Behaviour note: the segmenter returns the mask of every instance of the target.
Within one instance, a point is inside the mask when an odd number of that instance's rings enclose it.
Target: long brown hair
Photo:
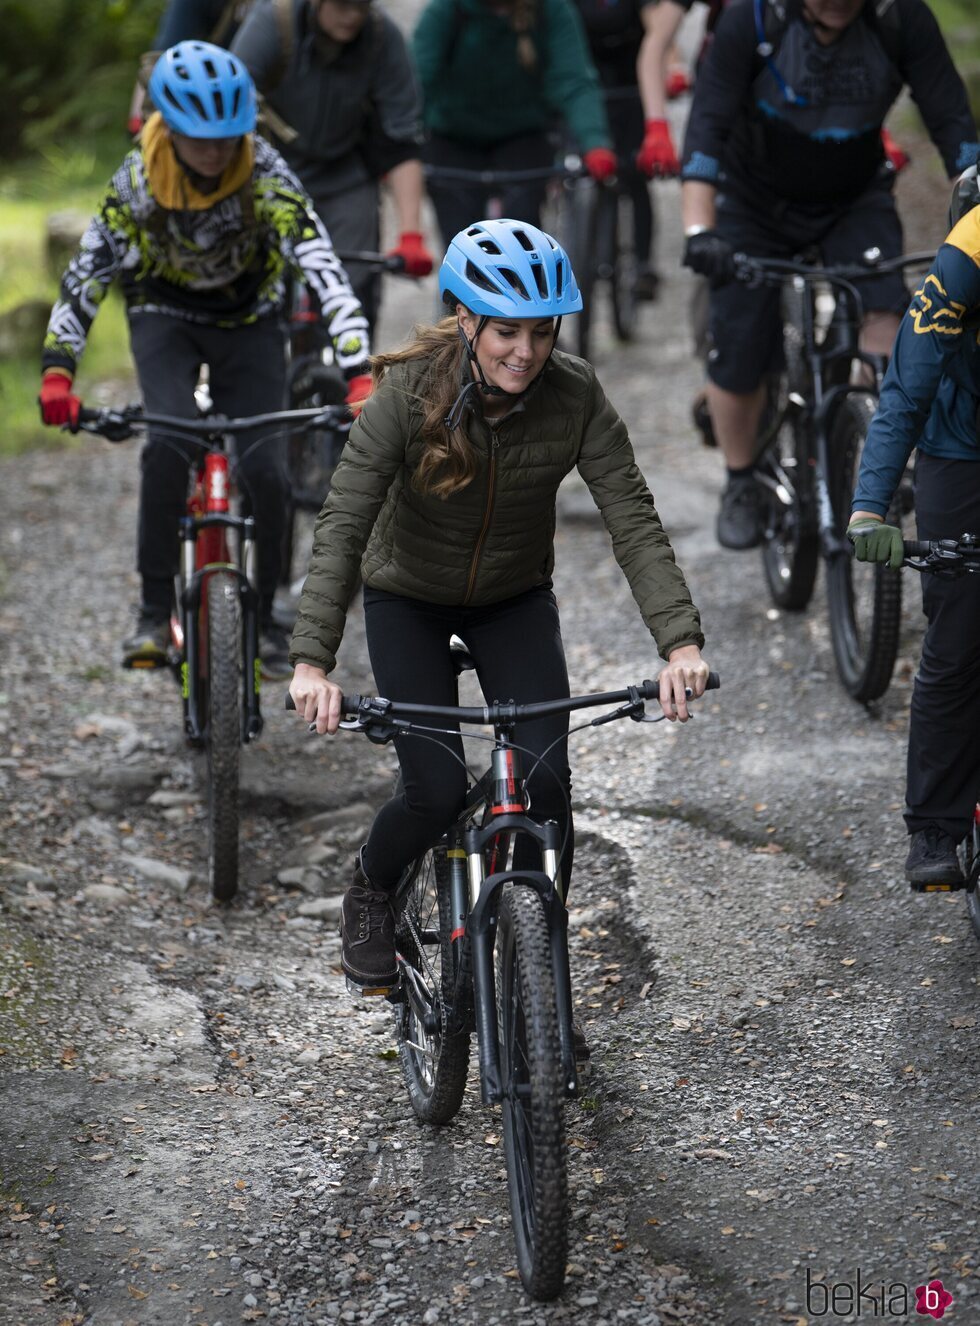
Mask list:
[[[450,431],[446,426],[446,419],[458,395],[461,386],[464,351],[459,335],[457,316],[449,316],[434,325],[416,325],[411,343],[401,349],[376,355],[371,358],[373,385],[375,389],[393,365],[425,360],[429,370],[422,375],[412,397],[424,412],[421,433],[425,446],[413,478],[413,484],[419,491],[445,498],[467,486],[475,477],[477,470],[477,455],[462,427]]]

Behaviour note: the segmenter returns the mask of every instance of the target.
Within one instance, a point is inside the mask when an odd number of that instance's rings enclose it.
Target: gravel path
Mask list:
[[[528,1302],[514,1271],[498,1113],[480,1108],[474,1074],[458,1121],[441,1131],[418,1127],[407,1107],[385,1009],[352,1006],[339,973],[336,916],[352,853],[393,773],[390,753],[351,739],[317,743],[279,709],[279,688],[265,688],[266,733],[246,754],[242,898],[229,910],[212,907],[203,883],[202,769],[180,740],[178,698],[166,677],[116,673],[113,663],[131,600],[136,453],[95,442],[0,464],[0,1326],[384,1322],[769,1324],[818,1316],[825,1286],[863,1283],[892,1292],[939,1275],[954,1296],[954,1321],[976,1312],[977,952],[959,899],[908,899],[900,880],[903,728],[918,634],[912,585],[897,684],[872,714],[851,706],[835,685],[823,606],[793,618],[770,609],[756,557],[720,556],[709,529],[720,480],[717,458],[692,443],[687,413],[696,378],[681,327],[687,284],[676,272],[676,188],[663,188],[665,292],[645,314],[643,343],[622,351],[603,340],[596,355],[606,388],[626,417],[707,623],[711,660],[726,684],[686,729],[615,726],[572,738],[581,845],[572,895],[573,982],[596,1065],[585,1096],[568,1110],[573,1230],[566,1294],[553,1306]],[[562,497],[557,578],[574,687],[613,686],[653,672],[656,662],[588,497],[572,482]],[[358,611],[353,612],[339,672],[348,689],[372,688]],[[428,301],[401,285],[389,299],[388,340],[400,334]],[[908,196],[925,238],[929,188],[924,165]],[[871,1318],[904,1320],[898,1297]]]

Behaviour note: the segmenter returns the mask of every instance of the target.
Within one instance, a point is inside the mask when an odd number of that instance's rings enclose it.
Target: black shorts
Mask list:
[[[858,262],[867,249],[875,247],[886,257],[895,257],[903,252],[903,236],[890,185],[877,182],[848,207],[817,209],[787,205],[776,214],[764,215],[733,194],[719,193],[716,228],[737,250],[752,256],[790,259],[815,246],[826,265]],[[778,367],[782,351],[779,287],[753,289],[734,281],[710,292],[710,348],[708,356],[708,378],[720,388],[740,394],[755,390],[769,369]],[[869,277],[857,283],[866,311],[902,313],[908,304],[908,293],[900,273]]]

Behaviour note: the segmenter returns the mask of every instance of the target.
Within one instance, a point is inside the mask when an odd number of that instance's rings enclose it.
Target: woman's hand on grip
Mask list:
[[[666,718],[671,721],[686,721],[690,716],[686,691],[690,690],[693,698],[700,697],[704,692],[709,674],[709,668],[696,645],[680,646],[670,652],[666,667],[659,673],[660,693],[659,699]]]
[[[337,731],[341,716],[342,689],[335,683],[329,680],[321,668],[300,662],[295,668],[289,691],[298,712],[308,724],[315,724],[318,735],[333,734]]]

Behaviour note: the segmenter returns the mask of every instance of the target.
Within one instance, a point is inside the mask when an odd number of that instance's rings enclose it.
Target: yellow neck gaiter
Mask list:
[[[251,177],[254,164],[254,147],[251,135],[244,135],[238,152],[224,172],[218,188],[209,194],[200,193],[176,157],[171,136],[159,112],[153,112],[141,130],[140,143],[150,189],[154,198],[161,207],[168,210],[206,210],[239,191]]]

